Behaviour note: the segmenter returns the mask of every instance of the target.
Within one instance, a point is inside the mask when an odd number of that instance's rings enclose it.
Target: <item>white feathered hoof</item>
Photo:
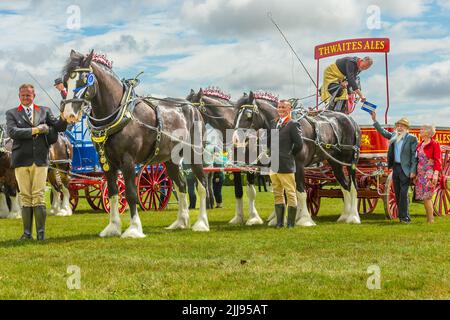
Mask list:
[[[121,238],[130,238],[135,239],[144,238],[147,236],[138,228],[134,226],[130,226],[121,236]]]
[[[344,221],[348,224],[361,224],[361,220],[360,220],[359,216],[348,216],[346,220]]]
[[[247,226],[260,225],[264,224],[263,220],[258,216],[257,216],[255,217],[254,217],[248,220],[246,223]]]
[[[176,221],[169,226],[164,229],[169,230],[188,229],[189,227],[189,223],[187,219],[177,219]]]
[[[349,215],[347,214],[343,214],[338,218],[337,222],[340,223],[346,222],[349,217]]]
[[[193,231],[198,232],[209,232],[210,230],[209,225],[206,221],[202,220],[198,220],[194,225],[192,228]]]
[[[269,217],[267,219],[267,223],[268,223],[274,219],[276,218],[276,213],[274,210]]]
[[[22,218],[21,213],[20,211],[15,211],[17,212],[11,212],[8,217],[10,219],[20,219]]]
[[[108,237],[116,237],[121,236],[121,227],[119,224],[115,223],[110,223],[100,234],[99,236],[103,238]]]
[[[268,226],[273,227],[275,227],[277,224],[277,220],[275,216],[274,218],[273,218],[268,222]]]
[[[52,208],[48,211],[48,216],[55,216],[57,212],[56,213],[56,209]]]
[[[67,216],[68,214],[66,210],[64,209],[60,209],[59,212],[56,213],[56,216],[60,217]]]
[[[303,217],[298,220],[297,219],[296,225],[298,226],[307,227],[311,227],[316,226],[316,223],[309,217]]]
[[[230,222],[229,220],[229,224],[235,225],[244,224],[244,220],[242,216],[237,216],[239,215],[235,216]]]

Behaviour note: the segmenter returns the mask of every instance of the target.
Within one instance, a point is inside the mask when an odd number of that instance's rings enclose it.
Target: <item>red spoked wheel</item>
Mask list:
[[[87,201],[93,210],[100,211],[104,210],[103,204],[102,189],[102,183],[94,184],[88,184],[84,190],[85,196]]]
[[[125,196],[125,183],[122,175],[121,174],[118,178],[117,182],[119,201],[119,214],[123,214],[125,211],[127,207],[127,202]],[[106,179],[104,179],[102,183],[102,198],[103,206],[105,210],[109,215],[110,212],[110,203],[109,199],[108,188]]]
[[[373,213],[378,203],[378,198],[358,198],[358,210],[359,214],[369,214]],[[375,180],[370,177],[364,177],[361,181],[360,189],[361,188],[369,189],[372,193],[372,191],[377,191],[377,184]]]
[[[434,211],[435,215],[439,216],[450,215],[450,147],[442,146],[442,169],[438,183],[436,187],[433,199]]]
[[[316,217],[318,215],[320,208],[321,199],[319,195],[320,184],[305,184],[305,187],[307,195],[307,206],[310,213],[312,217]]]
[[[387,218],[390,219],[397,219],[398,217],[398,206],[397,206],[395,194],[393,181],[392,177],[392,173],[390,173],[386,181],[383,192],[384,193],[383,198],[385,213]]]
[[[155,165],[147,165],[143,166],[139,173],[137,180],[138,193],[139,203],[142,209],[146,211],[159,211],[164,210],[169,202],[172,191],[172,181],[169,177],[165,165],[163,163]]]
[[[69,188],[70,196],[70,202],[72,210],[73,214],[74,213],[78,203],[79,199],[78,190],[76,189]]]

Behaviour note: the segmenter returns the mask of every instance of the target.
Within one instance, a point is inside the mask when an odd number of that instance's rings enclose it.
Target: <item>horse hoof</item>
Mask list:
[[[129,238],[136,239],[145,238],[146,236],[142,231],[137,229],[138,228],[132,227],[134,228],[128,228],[121,236],[121,238]]]
[[[347,218],[345,222],[348,224],[361,224],[360,218],[357,216],[351,216]]]
[[[235,216],[230,222],[229,220],[229,224],[237,225],[239,224],[243,224],[244,222],[243,217],[241,216]]]
[[[197,221],[193,227],[192,228],[193,231],[198,232],[209,232],[210,230],[208,224],[203,221]]]
[[[120,226],[114,224],[110,224],[98,235],[103,238],[108,237],[112,237],[121,236],[121,233]]]
[[[310,218],[300,218],[296,223],[297,226],[308,227],[316,226],[316,223]]]
[[[258,225],[262,225],[264,223],[262,219],[258,216],[253,218],[252,218],[247,221],[246,225],[249,226]]]
[[[277,225],[277,221],[276,218],[271,219],[268,223],[268,226],[275,227]]]
[[[9,216],[8,215],[8,219],[21,219],[22,217],[21,218],[21,213],[19,212],[11,212]]]
[[[171,226],[164,228],[167,230],[175,230],[179,229],[183,230],[184,229],[188,229],[189,227],[189,226],[188,222],[180,220],[176,220],[175,222],[170,225]]]
[[[346,222],[349,217],[350,216],[346,215],[342,214],[338,219],[337,221],[338,223],[345,222]]]

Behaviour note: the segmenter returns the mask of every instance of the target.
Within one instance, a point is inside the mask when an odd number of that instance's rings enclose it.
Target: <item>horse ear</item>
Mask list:
[[[194,95],[195,93],[196,92],[192,89],[191,88],[190,95]]]
[[[72,49],[70,55],[71,58],[75,57],[77,54],[77,52],[76,51]]]
[[[249,102],[253,102],[254,98],[255,98],[254,95],[253,91],[250,91],[249,98]]]
[[[94,54],[94,50],[92,50],[88,56],[84,59],[83,64],[84,67],[89,67],[91,64]]]

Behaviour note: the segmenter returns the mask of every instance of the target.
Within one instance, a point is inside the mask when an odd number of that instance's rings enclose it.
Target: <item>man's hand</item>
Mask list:
[[[366,102],[366,100],[367,100],[365,96],[361,94],[360,98],[361,102]]]
[[[376,112],[374,111],[371,112],[371,117],[374,123],[375,122],[377,121],[376,118]]]
[[[49,132],[49,128],[47,124],[39,124],[41,125],[37,126],[38,132],[40,134],[48,134]]]

